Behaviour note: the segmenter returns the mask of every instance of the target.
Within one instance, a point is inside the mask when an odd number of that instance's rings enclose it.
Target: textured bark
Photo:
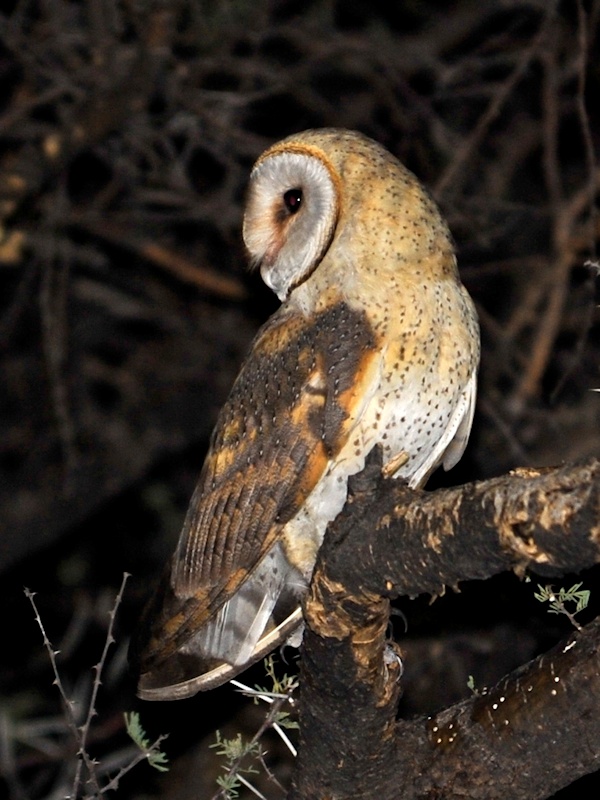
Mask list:
[[[377,464],[371,464],[352,484],[348,505],[329,530],[317,564],[305,610],[306,624],[302,657],[301,745],[290,799],[317,798],[543,798],[600,766],[600,626],[598,619],[559,646],[504,678],[497,686],[428,718],[397,722],[396,714],[401,685],[401,666],[386,638],[390,598],[436,591],[465,579],[484,579],[508,568],[556,576],[594,565],[600,558],[600,462],[593,460],[583,464],[543,470],[521,470],[493,480],[430,493],[415,492],[379,477]]]

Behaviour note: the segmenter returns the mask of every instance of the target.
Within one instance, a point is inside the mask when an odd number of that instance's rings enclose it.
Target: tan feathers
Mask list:
[[[174,557],[144,614],[132,655],[140,676],[139,695],[153,700],[182,697],[225,681],[287,638],[300,623],[299,601],[306,589],[327,523],[340,512],[346,497],[348,476],[360,470],[371,447],[382,444],[385,468],[419,486],[440,462],[449,467],[460,458],[469,434],[475,400],[479,342],[475,309],[459,280],[449,232],[436,207],[415,177],[376,143],[354,132],[332,130],[308,131],[277,144],[261,157],[252,173],[243,233],[252,259],[259,264],[264,279],[285,302],[259,332],[217,422],[209,450]]]

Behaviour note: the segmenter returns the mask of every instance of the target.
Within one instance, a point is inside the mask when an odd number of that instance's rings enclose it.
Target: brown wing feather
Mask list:
[[[272,547],[285,523],[294,517],[321,476],[330,458],[341,448],[351,428],[362,377],[376,350],[374,337],[365,316],[342,303],[323,311],[312,321],[282,308],[260,331],[217,422],[208,455],[190,506],[170,570],[143,616],[140,641],[136,647],[138,666],[144,671],[174,654],[216,613]]]

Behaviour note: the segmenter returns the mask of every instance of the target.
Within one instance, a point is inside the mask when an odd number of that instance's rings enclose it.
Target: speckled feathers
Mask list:
[[[361,469],[369,450],[380,443],[388,469],[418,487],[441,462],[448,469],[461,457],[469,435],[475,401],[479,345],[478,325],[472,302],[459,280],[450,234],[436,206],[415,177],[378,144],[354,132],[328,129],[303,132],[275,145],[260,157],[251,175],[243,232],[251,259],[284,303],[258,334],[218,420],[204,467],[172,562],[146,610],[132,654],[141,674],[139,694],[150,699],[182,697],[225,681],[290,635],[300,622],[299,601],[305,591],[326,526],[340,511],[346,498],[348,477]]]

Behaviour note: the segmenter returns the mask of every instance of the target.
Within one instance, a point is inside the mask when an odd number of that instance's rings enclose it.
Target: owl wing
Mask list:
[[[195,634],[214,618],[276,544],[282,529],[298,512],[355,425],[373,390],[379,361],[377,342],[365,315],[340,302],[309,320],[299,313],[283,308],[262,328],[220,414],[200,479],[193,497],[172,563],[144,614],[133,658],[142,673],[150,676],[165,663],[192,648]],[[298,610],[281,630],[266,639],[261,651],[253,660],[285,638],[287,628],[293,629],[301,620]],[[223,681],[219,665],[209,665],[216,675],[203,689]]]

